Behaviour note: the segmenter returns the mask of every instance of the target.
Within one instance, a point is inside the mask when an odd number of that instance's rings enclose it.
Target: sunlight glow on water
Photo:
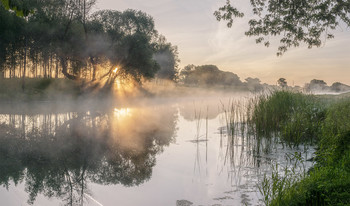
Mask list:
[[[119,108],[114,108],[114,116],[119,119],[122,118],[129,116],[133,115],[132,114],[132,110],[129,108],[123,108],[117,109]]]

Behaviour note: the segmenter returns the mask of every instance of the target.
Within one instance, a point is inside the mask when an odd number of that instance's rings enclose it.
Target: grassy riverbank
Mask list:
[[[81,83],[74,81],[66,79],[57,79],[35,78],[26,78],[25,81],[24,88],[22,88],[22,83],[23,79],[15,78],[10,79],[0,79],[0,102],[10,102],[17,101],[15,102],[26,101],[35,101],[54,100],[69,99],[78,97],[80,93],[81,87]]]
[[[350,201],[350,99],[346,93],[340,96],[320,96],[308,95],[286,91],[277,91],[269,95],[260,97],[256,100],[252,114],[251,121],[256,125],[255,129],[257,134],[268,136],[272,133],[280,136],[281,140],[290,146],[295,147],[301,144],[316,144],[317,150],[315,159],[317,164],[304,176],[296,176],[287,174],[281,175],[274,173],[272,177],[267,177],[262,183],[261,187],[265,197],[265,205],[347,205]]]

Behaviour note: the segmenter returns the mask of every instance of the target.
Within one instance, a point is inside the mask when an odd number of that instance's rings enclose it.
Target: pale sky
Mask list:
[[[292,48],[280,58],[276,56],[278,44],[272,43],[269,48],[255,43],[255,37],[246,37],[243,32],[247,30],[247,18],[237,19],[231,28],[227,28],[224,22],[217,22],[213,14],[216,9],[225,4],[225,0],[98,0],[95,10],[109,9],[122,11],[129,8],[143,11],[153,16],[157,30],[167,38],[167,40],[178,47],[181,68],[189,64],[199,65],[210,64],[217,65],[221,70],[234,72],[240,77],[243,82],[246,77],[257,77],[264,83],[275,84],[278,78],[282,77],[286,78],[289,85],[303,85],[313,79],[321,79],[326,81],[330,85],[334,82],[338,81],[350,85],[350,29],[345,27],[338,29],[335,33],[335,39],[327,40],[325,44],[319,48],[308,49],[305,45],[298,48]],[[247,0],[235,0],[237,7],[244,11],[251,11]]]

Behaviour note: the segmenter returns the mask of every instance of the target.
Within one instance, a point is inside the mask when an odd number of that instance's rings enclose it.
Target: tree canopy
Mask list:
[[[287,82],[285,78],[279,78],[277,81],[278,85],[283,88],[284,88],[288,86]]]
[[[11,10],[15,12],[17,16],[23,17],[24,16],[28,16],[31,11],[31,6],[30,1],[26,0],[17,1],[15,0],[1,0],[0,2],[6,10]]]
[[[10,0],[11,5],[0,4],[0,75],[8,77],[20,77],[24,76],[37,77],[65,77],[71,79],[96,79],[106,77],[113,79],[117,77],[133,79],[137,82],[154,77],[161,66],[155,58],[157,54],[166,52],[171,57],[173,62],[170,66],[177,67],[177,50],[163,37],[163,41],[159,41],[160,37],[155,27],[153,18],[144,12],[130,9],[123,11],[104,10],[91,13],[95,0],[61,0],[57,1],[49,0],[31,0],[30,5],[30,11],[23,19],[8,9],[15,8]],[[113,72],[116,67],[119,72]],[[29,70],[22,69],[29,66]],[[28,1],[23,1],[23,5]]]
[[[334,38],[332,31],[336,29],[340,24],[345,24],[345,26],[350,26],[350,1],[328,0],[251,0],[250,3],[252,10],[253,17],[248,21],[249,29],[244,34],[248,36],[256,36],[256,43],[262,43],[266,46],[270,46],[269,36],[278,36],[280,39],[280,45],[278,49],[277,55],[281,55],[287,51],[291,47],[298,47],[301,43],[305,43],[309,48],[321,46],[326,39]],[[234,19],[238,17],[242,17],[245,15],[240,10],[233,5],[230,0],[227,0],[226,4],[218,9],[214,14],[218,21],[225,20],[228,27],[232,27]]]
[[[205,65],[199,66],[191,65],[187,65],[181,72],[180,74],[181,80],[184,84],[188,85],[203,86],[214,86],[218,85],[221,86],[241,86],[242,84],[239,77],[235,74],[231,72],[227,72],[219,70],[218,66],[212,65]]]

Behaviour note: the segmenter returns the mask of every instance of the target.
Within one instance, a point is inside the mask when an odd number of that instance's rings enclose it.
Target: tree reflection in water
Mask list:
[[[90,193],[88,189],[88,183],[92,182],[104,185],[119,184],[126,186],[135,186],[143,183],[151,178],[152,170],[156,163],[156,154],[162,152],[164,147],[169,145],[174,140],[177,120],[177,110],[173,108],[151,107],[153,108],[114,109],[110,112],[104,113],[94,111],[78,113],[37,115],[0,115],[0,119],[4,120],[0,125],[0,184],[8,189],[12,181],[15,185],[25,182],[25,190],[29,195],[28,203],[33,205],[38,194],[42,194],[50,198],[60,198],[65,205],[83,205]]]

